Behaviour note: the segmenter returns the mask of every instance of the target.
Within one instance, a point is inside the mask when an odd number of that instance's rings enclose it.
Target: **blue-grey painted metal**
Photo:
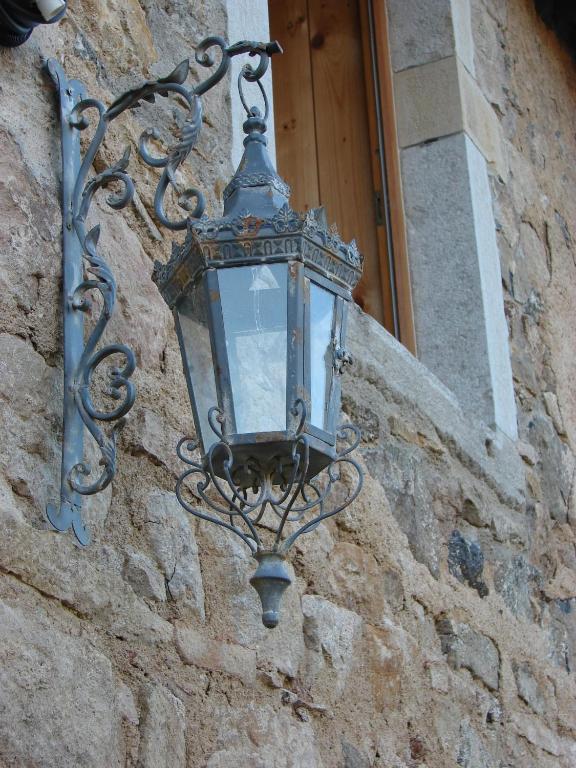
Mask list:
[[[217,377],[218,402],[212,404],[220,410],[222,428],[237,463],[245,466],[248,457],[265,463],[269,455],[281,452],[290,460],[296,418],[292,415],[296,401],[303,400],[310,415],[311,379],[310,364],[311,348],[308,286],[311,280],[333,294],[336,302],[336,314],[332,334],[332,346],[335,381],[327,421],[329,429],[318,428],[306,420],[305,429],[311,453],[308,469],[312,477],[336,458],[335,437],[340,401],[340,391],[337,380],[350,358],[343,346],[343,331],[346,309],[351,299],[351,290],[360,278],[362,260],[355,243],[344,243],[334,228],[327,229],[318,210],[300,214],[288,206],[289,189],[278,176],[266,151],[265,122],[257,109],[250,109],[244,128],[246,133],[245,152],[238,171],[224,193],[224,216],[215,219],[204,217],[189,222],[188,233],[183,246],[174,248],[168,264],[156,263],[153,277],[169,306],[175,308],[200,281],[210,281],[210,331]],[[288,268],[287,362],[286,381],[287,430],[263,433],[238,433],[235,427],[234,400],[228,373],[230,350],[225,338],[221,301],[216,274],[221,270],[246,266],[254,268],[284,262]],[[252,477],[247,470],[245,481],[237,481],[248,486]],[[216,463],[214,468],[222,474],[223,468]]]
[[[98,493],[109,485],[116,471],[116,438],[124,417],[134,403],[135,387],[129,379],[135,368],[135,358],[131,349],[122,344],[112,344],[96,349],[114,309],[116,287],[115,280],[107,264],[98,251],[99,226],[87,231],[85,224],[91,202],[97,189],[106,186],[112,181],[120,181],[124,186],[123,194],[110,196],[107,201],[115,210],[124,207],[131,198],[134,190],[132,182],[125,172],[129,152],[116,164],[88,180],[93,161],[105,134],[104,107],[95,100],[86,98],[83,86],[77,81],[69,81],[56,60],[50,60],[47,68],[59,92],[62,158],[63,278],[64,377],[63,433],[60,504],[48,504],[46,512],[49,521],[58,531],[66,531],[71,527],[79,543],[86,546],[90,538],[81,516],[82,496]],[[110,369],[106,394],[120,403],[110,410],[104,411],[94,404],[90,391],[93,376],[99,365],[109,357],[122,358],[125,364]],[[80,133],[88,124],[81,114],[88,108],[95,108],[101,116],[96,133],[83,160],[80,153]],[[101,453],[99,475],[91,480],[91,466],[84,461],[84,429],[92,435]],[[83,316],[93,306],[88,295],[93,291],[100,292],[102,308],[94,326],[85,342]],[[100,427],[98,422],[115,422],[110,435]]]
[[[262,608],[262,622],[268,628],[275,628],[279,622],[281,598],[286,589],[292,582],[283,557],[274,552],[259,552],[255,556],[259,564],[257,569],[249,581],[260,597]]]
[[[62,274],[64,365],[63,427],[60,497],[60,506],[48,504],[47,515],[53,526],[62,531],[72,527],[79,542],[85,546],[89,541],[89,534],[81,519],[81,496],[69,483],[70,473],[83,459],[83,422],[76,403],[74,390],[77,367],[84,345],[83,327],[84,323],[83,313],[72,308],[72,297],[84,278],[83,252],[73,224],[73,191],[80,167],[80,132],[70,124],[70,117],[74,108],[85,96],[83,84],[75,80],[67,81],[60,69],[53,69],[59,97],[62,155],[62,213],[63,217],[62,242],[63,249]]]
[[[277,564],[288,552],[298,537],[315,529],[320,522],[337,514],[350,505],[360,493],[363,483],[363,474],[359,464],[350,456],[362,439],[358,428],[350,424],[341,425],[337,435],[339,446],[334,460],[322,471],[309,480],[310,438],[301,431],[306,419],[305,404],[299,402],[302,411],[301,428],[292,439],[292,455],[288,461],[284,454],[271,455],[266,463],[250,456],[244,465],[235,459],[230,445],[214,427],[220,438],[201,458],[193,458],[198,443],[184,437],[177,446],[178,457],[188,466],[176,484],[177,497],[184,509],[199,518],[223,527],[238,536],[248,547],[260,564],[255,576],[257,580],[254,585],[262,599],[263,622],[268,628],[276,625],[267,611],[278,611],[279,600],[290,579],[286,569]],[[252,476],[252,488],[237,484],[235,478],[245,479],[247,471]],[[275,573],[270,572],[272,562]]]
[[[195,516],[218,525],[237,535],[249,548],[259,565],[250,581],[261,598],[263,624],[270,629],[278,625],[281,597],[291,580],[284,558],[299,535],[313,531],[319,523],[346,508],[359,495],[364,478],[360,466],[350,455],[360,442],[360,431],[352,425],[336,426],[340,411],[340,375],[352,359],[344,346],[347,307],[361,274],[362,260],[355,243],[343,243],[334,226],[328,229],[322,208],[301,215],[289,207],[290,189],[278,175],[266,151],[266,119],[270,108],[260,80],[269,62],[261,59],[258,68],[243,67],[238,79],[241,101],[246,112],[244,154],[237,171],[224,191],[224,215],[213,219],[196,212],[188,221],[186,239],[181,247],[174,247],[168,264],[156,262],[153,277],[168,305],[176,311],[198,285],[205,286],[209,304],[207,320],[216,377],[216,399],[209,413],[209,422],[217,439],[206,450],[201,441],[196,399],[192,390],[192,403],[198,440],[182,439],[176,451],[187,467],[175,486],[181,506]],[[219,276],[229,269],[251,267],[254,275],[263,265],[286,264],[286,354],[286,429],[274,432],[240,432],[238,413],[230,376],[232,344],[224,316]],[[323,420],[321,427],[311,423],[312,380],[314,375],[310,298],[311,283],[322,288],[334,297],[328,350],[315,365],[328,366]],[[264,103],[264,113],[248,104],[244,90],[245,82],[255,82]],[[180,328],[184,367],[193,366],[193,339],[184,338],[186,332]]]
[[[81,544],[89,539],[81,520],[81,495],[99,492],[110,483],[115,471],[116,434],[133,403],[136,390],[129,379],[135,365],[133,351],[118,343],[95,350],[113,310],[116,286],[111,272],[98,251],[99,227],[86,231],[85,222],[94,193],[114,180],[122,185],[121,193],[107,197],[112,208],[121,209],[131,201],[135,187],[127,172],[129,149],[117,163],[89,179],[92,165],[111,121],[126,110],[174,94],[186,110],[176,143],[161,156],[153,155],[149,141],[161,138],[157,128],[145,129],[139,140],[139,153],[146,164],[162,170],[153,202],[157,220],[172,231],[188,230],[183,245],[174,245],[168,264],[155,263],[153,278],[175,316],[198,438],[202,429],[191,374],[194,339],[185,338],[188,329],[178,322],[178,306],[200,282],[208,304],[207,319],[218,400],[208,411],[207,420],[217,439],[194,457],[198,442],[184,437],[176,452],[187,468],[176,484],[176,495],[184,509],[241,537],[259,563],[251,581],[261,598],[263,623],[270,628],[278,624],[281,596],[291,581],[284,558],[296,539],[348,506],[360,493],[364,475],[351,454],[360,442],[360,431],[350,424],[335,428],[340,409],[340,377],[350,358],[344,347],[346,314],[352,290],[361,276],[362,260],[355,242],[344,244],[334,227],[327,228],[322,209],[300,214],[289,208],[289,188],[277,173],[266,151],[266,120],[270,106],[260,80],[268,68],[270,56],[281,51],[279,44],[242,41],[229,46],[222,37],[209,37],[196,50],[196,63],[216,71],[195,87],[186,86],[190,62],[184,61],[169,75],[127,91],[107,108],[96,99],[86,98],[80,83],[68,80],[55,60],[47,65],[60,93],[64,176],[64,277],[65,389],[61,504],[48,507],[48,518],[59,531],[72,527]],[[219,269],[285,263],[287,306],[286,329],[286,419],[285,429],[274,432],[238,432],[227,339],[220,292]],[[176,173],[198,140],[202,126],[201,96],[225,77],[233,57],[245,53],[258,61],[243,65],[237,83],[246,113],[244,155],[238,170],[224,192],[224,216],[212,220],[204,215],[205,199],[200,189],[180,189]],[[320,362],[331,385],[325,395],[323,428],[311,423],[312,358],[310,292],[312,282],[332,294],[334,305],[329,343]],[[96,366],[112,355],[123,355],[125,367],[113,369],[108,394],[122,402],[107,413],[95,407],[89,391]],[[83,427],[87,428],[101,449],[102,474],[92,482],[80,482],[90,472],[83,460]],[[99,290],[104,304],[95,327],[84,344],[82,314],[89,306],[87,293]],[[97,126],[84,158],[80,163],[79,132],[89,126],[88,114],[97,114]],[[244,85],[255,83],[264,102],[264,114],[247,104]],[[171,187],[185,216],[176,220],[167,214],[163,200]],[[116,422],[109,436],[97,425],[101,422]],[[95,279],[85,279],[82,260]]]

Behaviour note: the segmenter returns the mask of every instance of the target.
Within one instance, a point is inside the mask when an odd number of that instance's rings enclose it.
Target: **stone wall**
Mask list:
[[[571,392],[575,261],[574,65],[535,15],[530,0],[472,2],[477,76],[503,127],[509,171],[492,179],[520,424],[517,445],[466,417],[451,393],[369,318],[353,312],[350,337],[357,362],[345,385],[344,408],[363,429],[361,460],[367,472],[365,491],[349,511],[298,542],[293,556],[295,583],[286,595],[282,624],[270,633],[260,623],[256,594],[247,582],[254,565],[243,547],[218,529],[189,518],[175,501],[176,441],[193,428],[171,319],[150,278],[153,258],[169,252],[170,238],[160,234],[150,219],[155,175],[131,160],[139,198],[122,214],[98,207],[105,252],[119,281],[119,302],[106,340],[129,343],[137,352],[139,397],[120,440],[118,474],[112,488],[86,502],[94,544],[80,551],[69,536],[49,532],[41,511],[57,496],[62,384],[60,297],[59,144],[53,88],[41,69],[42,57],[55,56],[98,97],[108,101],[141,78],[167,74],[205,34],[227,29],[226,13],[220,2],[76,0],[60,26],[37,30],[24,48],[0,52],[2,98],[0,102],[0,286],[0,409],[2,425],[0,491],[3,532],[0,544],[0,765],[10,768],[134,767],[281,768],[457,768],[568,768],[576,763],[576,602],[573,479],[576,412]],[[204,131],[188,172],[214,204],[231,173],[228,88],[225,83],[206,98]],[[141,109],[122,121],[105,145],[104,161],[117,160],[127,142],[134,146],[149,114]]]

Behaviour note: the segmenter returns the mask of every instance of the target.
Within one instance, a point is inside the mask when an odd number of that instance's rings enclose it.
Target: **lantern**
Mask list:
[[[315,527],[304,519],[313,510],[328,517],[324,506],[326,486],[314,480],[327,469],[329,492],[340,477],[334,463],[345,461],[356,468],[357,486],[346,502],[360,491],[360,468],[338,449],[341,373],[351,358],[345,347],[346,316],[352,290],[360,278],[362,261],[355,242],[344,244],[334,228],[326,228],[323,208],[300,214],[289,208],[289,188],[274,169],[266,149],[266,120],[255,106],[247,111],[245,149],[239,168],[224,192],[223,217],[190,219],[184,245],[174,248],[169,264],[155,266],[154,279],[174,315],[202,460],[195,463],[184,454],[186,440],[178,447],[181,458],[192,466],[179,483],[179,499],[194,515],[207,516],[184,499],[182,483],[192,475],[200,473],[195,494],[219,515],[209,518],[239,533],[261,563],[252,580],[262,599],[264,624],[277,625],[279,597],[290,581],[282,557],[298,535]],[[277,530],[271,544],[265,547],[257,526]],[[285,537],[287,523],[298,523],[301,529]],[[205,490],[211,482],[220,498],[217,503]]]

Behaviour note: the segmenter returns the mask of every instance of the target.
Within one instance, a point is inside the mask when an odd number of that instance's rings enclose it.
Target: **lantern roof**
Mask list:
[[[239,165],[232,179],[223,192],[224,204],[224,218],[233,218],[249,210],[261,217],[271,216],[288,203],[291,189],[277,173],[267,150],[266,123],[257,107],[252,107],[249,115],[243,126],[244,131],[247,135],[243,142],[245,149]]]
[[[298,213],[289,206],[290,187],[278,176],[267,150],[266,123],[258,109],[253,106],[243,127],[246,134],[243,157],[234,176],[224,191],[224,208],[222,217],[216,218],[189,219],[187,235],[183,244],[174,244],[171,257],[167,264],[155,263],[153,278],[167,303],[172,307],[190,283],[196,281],[206,269],[291,260],[297,260],[350,292],[360,280],[363,259],[354,240],[349,243],[343,241],[334,225],[327,228],[324,208],[311,209],[305,213]]]

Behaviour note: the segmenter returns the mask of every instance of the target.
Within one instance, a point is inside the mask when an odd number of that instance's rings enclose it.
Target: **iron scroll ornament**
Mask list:
[[[294,404],[293,414],[301,419],[292,439],[291,458],[272,456],[264,463],[251,456],[246,462],[235,462],[233,453],[225,435],[225,419],[217,407],[212,408],[209,414],[209,424],[218,438],[199,462],[191,456],[197,449],[197,442],[185,437],[177,445],[177,455],[188,466],[176,483],[176,495],[183,508],[194,516],[222,527],[240,538],[258,562],[258,567],[250,581],[260,597],[262,608],[262,622],[268,628],[276,628],[280,617],[280,605],[283,594],[292,581],[285,563],[285,555],[300,536],[315,530],[321,522],[341,512],[357,498],[363,486],[363,471],[351,455],[361,441],[360,429],[352,424],[343,424],[336,434],[340,446],[333,461],[321,472],[312,478],[308,478],[310,447],[303,429],[306,419],[306,405],[301,399]],[[190,503],[187,495],[204,504],[208,511]]]
[[[182,438],[177,445],[177,456],[190,467],[178,479],[176,493],[181,505],[193,515],[223,527],[235,534],[248,546],[254,557],[269,551],[284,557],[299,536],[315,529],[321,521],[337,514],[354,501],[360,492],[363,484],[363,474],[359,465],[350,455],[359,445],[361,437],[358,427],[346,423],[339,428],[337,438],[343,443],[334,460],[324,472],[308,481],[309,447],[305,437],[300,430],[293,435],[291,462],[286,462],[275,457],[265,464],[251,459],[245,464],[235,463],[229,444],[218,428],[213,428],[220,440],[212,444],[202,462],[195,460],[190,455],[197,450],[197,443],[189,438]],[[201,476],[192,489],[193,495],[209,507],[217,516],[209,514],[189,504],[184,497],[187,479],[197,475]],[[351,482],[345,497],[332,502],[336,485],[345,482],[341,472],[345,465],[352,471]],[[268,508],[278,520],[277,526],[263,520]],[[245,482],[239,483],[236,479],[247,475],[251,476],[251,489]],[[286,526],[295,524],[295,530],[284,536]],[[272,533],[272,542],[266,543],[266,532]],[[211,486],[216,491],[217,499],[210,495]],[[224,468],[222,473],[215,468],[217,464]]]
[[[127,110],[137,107],[143,102],[154,102],[157,96],[175,95],[187,110],[176,142],[159,158],[150,151],[150,139],[159,140],[158,128],[148,128],[141,134],[138,149],[145,164],[163,170],[155,192],[154,211],[159,222],[171,231],[186,230],[190,218],[201,218],[205,208],[204,194],[195,188],[181,190],[175,174],[199,139],[202,123],[202,106],[200,97],[221,81],[228,72],[233,57],[243,54],[259,58],[256,66],[246,63],[238,79],[258,83],[268,68],[270,56],[281,51],[279,44],[242,41],[229,46],[223,38],[214,35],[205,39],[196,49],[195,60],[203,68],[216,66],[215,52],[220,52],[220,60],[213,74],[192,88],[185,85],[190,69],[188,60],[183,61],[168,76],[127,91],[107,108],[98,100],[87,97],[82,82],[67,79],[61,66],[52,58],[47,63],[47,69],[58,91],[62,137],[63,195],[64,404],[60,504],[47,504],[46,516],[57,531],[72,529],[80,545],[87,545],[91,538],[82,518],[82,496],[98,493],[108,486],[115,475],[117,435],[136,397],[135,385],[129,380],[137,365],[133,351],[124,344],[112,344],[96,349],[114,310],[116,291],[115,277],[98,249],[100,227],[96,226],[87,231],[86,222],[91,203],[96,192],[114,182],[121,184],[121,192],[107,195],[107,204],[119,211],[132,201],[136,187],[127,171],[130,155],[129,146],[119,161],[89,179],[89,173],[112,121]],[[123,357],[123,364],[111,369],[105,394],[120,403],[110,411],[100,410],[91,398],[90,387],[99,364],[113,356]],[[100,451],[100,475],[93,481],[83,482],[92,472],[84,457],[84,429],[89,431]],[[101,310],[94,326],[85,342],[83,315],[94,305],[88,296],[93,290],[101,295]],[[170,187],[177,193],[179,206],[187,213],[181,220],[171,219],[166,212],[164,201]],[[83,158],[80,152],[80,132],[90,127],[89,115],[96,111],[98,118],[95,133]],[[100,422],[114,424],[109,434],[102,429]]]

